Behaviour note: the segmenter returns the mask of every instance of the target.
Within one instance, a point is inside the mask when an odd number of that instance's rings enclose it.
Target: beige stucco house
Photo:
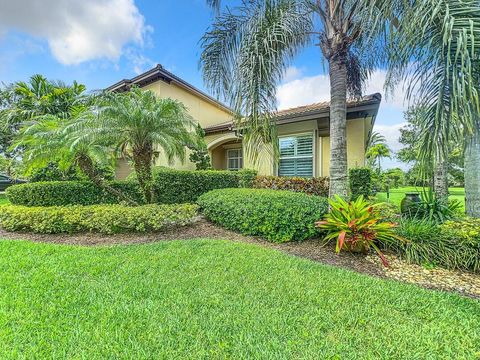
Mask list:
[[[270,153],[264,151],[255,163],[245,156],[240,135],[235,131],[232,120],[233,114],[228,107],[165,69],[160,64],[156,67],[129,80],[125,79],[106,89],[110,91],[127,91],[133,85],[155,92],[159,97],[180,100],[188,109],[190,114],[204,129],[206,134],[205,138],[211,158],[213,168],[218,169],[237,170],[241,168],[253,168],[266,175],[299,176],[309,177],[314,176],[328,176],[330,152],[329,135],[329,102],[323,102],[279,111],[275,117],[278,127],[280,154],[279,162],[275,164]],[[347,108],[347,153],[349,167],[365,166],[365,150],[368,139],[371,133],[381,100],[381,94],[369,95],[358,101],[349,102]],[[124,178],[132,171],[126,160],[119,160],[116,173],[118,178]],[[180,169],[195,169],[195,165],[187,160],[184,164],[178,162],[170,166]],[[160,155],[157,161],[157,165],[169,166],[165,158]]]

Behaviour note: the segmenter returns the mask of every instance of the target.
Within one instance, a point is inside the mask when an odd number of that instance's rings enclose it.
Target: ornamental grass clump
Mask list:
[[[330,211],[324,218],[324,220],[316,222],[316,226],[327,231],[325,241],[336,239],[336,252],[338,253],[342,250],[354,252],[368,252],[370,248],[374,249],[381,259],[384,265],[388,267],[388,262],[376,243],[387,244],[393,240],[404,241],[400,236],[396,235],[393,229],[396,225],[390,222],[385,222],[376,208],[377,204],[372,205],[360,195],[355,201],[348,202],[338,196],[333,199],[329,199]]]

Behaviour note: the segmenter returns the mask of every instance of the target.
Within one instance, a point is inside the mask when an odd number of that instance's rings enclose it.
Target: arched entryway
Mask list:
[[[243,159],[242,140],[234,134],[226,134],[208,144],[208,148],[211,159],[212,167],[217,170],[238,170],[243,168]]]

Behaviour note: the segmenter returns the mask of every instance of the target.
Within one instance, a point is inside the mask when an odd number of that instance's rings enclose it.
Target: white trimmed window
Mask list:
[[[243,168],[243,162],[242,149],[228,149],[227,152],[227,169],[230,170],[239,170]]]
[[[288,176],[311,177],[313,176],[313,134],[301,134],[301,135],[281,137],[279,138],[280,158],[278,176]]]

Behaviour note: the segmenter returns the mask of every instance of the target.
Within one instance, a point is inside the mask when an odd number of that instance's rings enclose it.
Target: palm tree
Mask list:
[[[75,108],[70,110],[72,115],[70,119],[63,119],[50,115],[37,117],[35,122],[22,128],[16,145],[24,148],[23,160],[27,168],[27,172],[35,168],[46,166],[54,160],[62,171],[74,166],[78,166],[82,172],[94,183],[120,199],[132,205],[138,205],[135,201],[107,183],[99,170],[100,166],[111,165],[114,160],[114,150],[102,143],[92,141],[76,131],[78,118],[82,118],[88,110],[84,108]]]
[[[185,146],[194,142],[194,122],[183,103],[170,99],[160,99],[151,91],[143,91],[135,87],[128,92],[120,93],[107,93],[99,98],[98,105],[93,114],[81,119],[70,127],[79,135],[78,140],[98,142],[115,146],[126,157],[132,160],[138,181],[144,193],[146,201],[150,203],[154,201],[152,166],[156,151],[161,149],[169,162],[177,158],[184,162],[186,153]]]
[[[381,172],[381,159],[384,158],[391,158],[391,153],[389,147],[384,143],[380,142],[374,145],[373,145],[368,149],[366,153],[366,157],[370,166],[374,167],[376,163],[377,165],[377,173],[380,174]]]
[[[372,147],[378,144],[383,143],[381,144],[386,144],[386,140],[385,136],[375,131],[373,131],[371,135],[368,139],[366,148],[367,150],[367,151]]]
[[[364,8],[358,6],[359,1],[339,0],[253,0],[244,2],[241,6],[218,15],[212,27],[202,38],[202,48],[201,63],[206,84],[219,96],[227,100],[237,113],[237,122],[245,132],[245,140],[248,153],[258,153],[258,146],[272,143],[275,151],[277,147],[275,127],[270,116],[276,109],[276,89],[291,61],[299,51],[315,42],[328,65],[331,85],[330,122],[330,139],[331,149],[330,172],[330,195],[347,196],[346,106],[347,93],[358,96],[362,88],[362,84],[375,64],[376,57],[372,55],[375,42],[365,34],[369,28],[365,23]],[[362,47],[370,39],[369,56],[363,56]],[[220,0],[208,0],[209,4],[219,9]]]
[[[53,115],[59,118],[68,118],[72,107],[77,105],[82,101],[86,99],[84,93],[86,89],[84,85],[75,82],[70,86],[58,81],[51,81],[41,75],[37,74],[30,77],[28,82],[21,81],[8,85],[4,91],[8,94],[8,100],[4,107],[0,113],[0,117],[3,124],[22,124],[36,117],[44,115]]]
[[[465,175],[466,209],[468,215],[480,217],[480,182],[478,171],[480,164],[480,131],[477,119],[480,112],[479,103],[479,87],[480,7],[477,0],[422,0],[406,2],[402,0],[366,0],[371,6],[372,12],[377,14],[376,23],[383,26],[391,44],[389,56],[389,85],[395,85],[400,80],[409,80],[407,95],[408,99],[424,109],[419,119],[419,123],[422,129],[419,137],[420,159],[423,163],[434,162],[437,198],[446,198],[448,191],[446,187],[445,172],[449,141],[458,139],[462,136],[466,137]],[[391,29],[391,24],[395,26],[397,31]]]

